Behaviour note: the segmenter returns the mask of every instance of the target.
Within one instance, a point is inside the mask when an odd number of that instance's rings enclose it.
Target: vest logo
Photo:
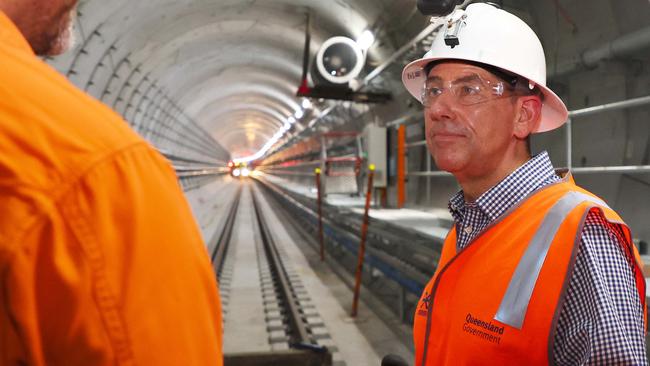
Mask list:
[[[419,302],[417,313],[418,316],[427,316],[429,306],[431,302],[431,294],[427,291],[425,291]]]
[[[465,319],[465,322],[462,327],[463,331],[473,336],[478,337],[488,342],[496,344],[500,344],[501,337],[499,336],[503,335],[505,326],[499,327],[495,325],[490,322],[487,322],[475,317],[470,313],[468,313]]]

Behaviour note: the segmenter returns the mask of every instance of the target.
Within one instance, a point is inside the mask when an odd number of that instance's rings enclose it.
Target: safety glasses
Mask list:
[[[484,103],[499,98],[511,96],[515,94],[508,92],[514,90],[514,86],[502,81],[491,81],[484,78],[477,74],[471,74],[452,81],[444,81],[440,78],[436,76],[429,77],[425,83],[421,93],[421,103],[426,107],[430,107],[439,101],[443,95],[450,95],[456,103],[461,105],[468,106]]]

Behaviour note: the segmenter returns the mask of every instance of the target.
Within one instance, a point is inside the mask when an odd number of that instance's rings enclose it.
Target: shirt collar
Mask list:
[[[464,215],[466,203],[464,200],[464,193],[461,189],[460,191],[453,195],[449,201],[448,208],[455,222],[463,222]]]
[[[497,218],[511,207],[542,186],[547,182],[559,180],[555,172],[547,152],[543,151],[518,168],[496,185],[484,193],[474,202],[469,203],[464,200],[464,195],[462,190],[455,194],[449,201],[449,209],[456,222],[462,222],[466,206],[475,206],[480,210],[492,221]]]
[[[7,45],[20,51],[35,55],[31,47],[20,31],[8,16],[4,12],[0,11],[0,44]]]

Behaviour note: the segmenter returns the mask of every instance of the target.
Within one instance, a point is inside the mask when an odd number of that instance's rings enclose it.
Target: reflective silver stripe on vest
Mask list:
[[[588,201],[604,207],[610,207],[600,199],[580,192],[572,191],[565,194],[548,212],[537,231],[534,235],[525,252],[517,266],[494,319],[517,329],[521,329],[532,294],[535,285],[551,244],[560,226],[570,212],[582,202]]]

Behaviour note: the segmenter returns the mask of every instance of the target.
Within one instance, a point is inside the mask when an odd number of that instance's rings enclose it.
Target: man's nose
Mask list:
[[[455,118],[455,114],[454,109],[457,103],[454,97],[451,93],[443,93],[434,100],[430,102],[429,106],[425,108],[425,115],[429,117],[432,120],[442,120],[449,119],[453,120]]]

